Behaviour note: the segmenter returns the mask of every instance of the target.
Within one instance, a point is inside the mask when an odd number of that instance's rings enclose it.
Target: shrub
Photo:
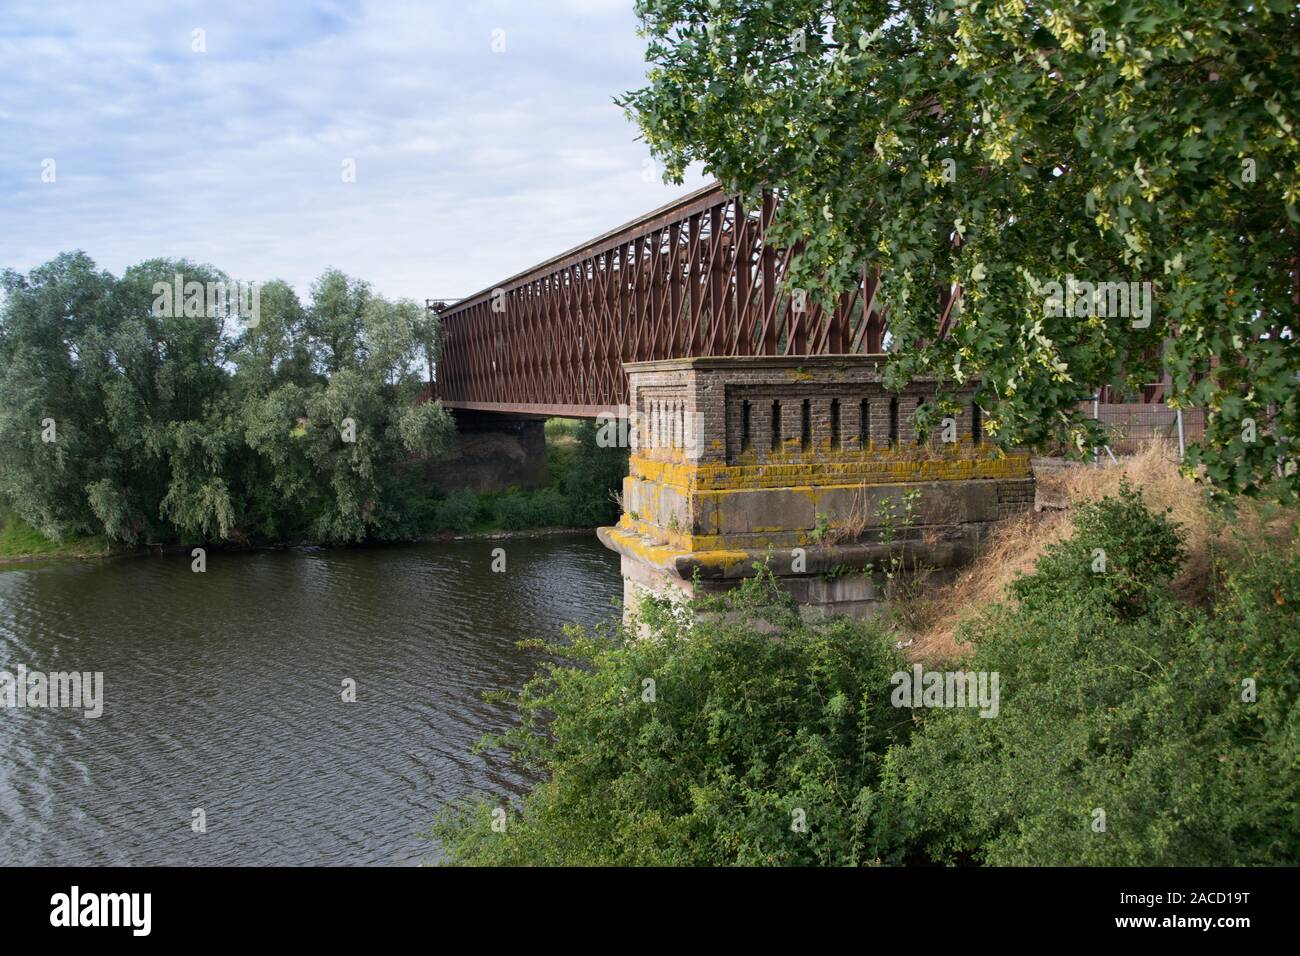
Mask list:
[[[1100,600],[1123,619],[1135,619],[1143,614],[1157,595],[1168,595],[1170,583],[1181,565],[1185,554],[1178,528],[1163,515],[1154,515],[1145,507],[1141,493],[1122,480],[1118,495],[1082,505],[1074,517],[1074,536],[1048,549],[1036,564],[1036,573],[1011,583],[1012,594],[1025,606]]]
[[[570,510],[570,505],[561,492],[553,488],[546,488],[537,490],[532,496],[533,519],[538,527],[556,527],[565,525],[569,522]]]
[[[838,865],[859,861],[863,826],[885,748],[911,727],[889,703],[890,677],[903,663],[891,643],[876,630],[842,619],[807,625],[766,575],[742,586],[719,606],[675,606],[649,599],[643,606],[643,640],[622,627],[590,634],[573,628],[568,645],[545,648],[567,659],[552,663],[516,698],[523,721],[518,729],[492,742],[507,747],[528,767],[549,777],[527,796],[503,833],[493,831],[491,801],[448,808],[434,829],[452,862],[469,864]]]
[[[479,519],[481,511],[479,495],[474,490],[462,489],[453,492],[440,502],[436,509],[435,522],[438,529],[465,532],[471,529]]]
[[[563,495],[553,487],[527,491],[512,491],[496,499],[493,507],[497,524],[508,530],[519,530],[532,528],[560,526],[566,524],[569,514],[569,506]]]
[[[870,845],[873,851],[897,862],[920,849],[932,859],[1008,865],[1229,865],[1294,863],[1300,860],[1300,715],[1295,660],[1300,651],[1300,562],[1294,554],[1258,558],[1228,574],[1225,598],[1211,615],[1173,601],[1167,585],[1178,568],[1179,539],[1171,525],[1142,508],[1140,495],[1125,488],[1119,498],[1105,499],[1079,514],[1073,539],[1049,547],[1034,572],[1013,586],[1019,606],[995,606],[966,629],[975,649],[965,668],[1000,673],[1000,716],[987,720],[965,710],[933,711],[910,743],[889,753],[882,804]],[[1104,574],[1091,571],[1093,548],[1103,549],[1109,561]],[[1244,700],[1246,680],[1254,680],[1259,699]]]

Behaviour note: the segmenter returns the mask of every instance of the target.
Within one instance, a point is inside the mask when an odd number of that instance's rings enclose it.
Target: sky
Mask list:
[[[504,0],[191,2],[0,0],[0,267],[27,271],[62,252],[80,248],[113,274],[147,258],[172,257],[213,264],[238,281],[286,280],[305,296],[311,281],[331,266],[364,280],[389,298],[456,298],[476,292],[707,183],[697,172],[679,186],[664,184],[644,142],[612,97],[645,84],[644,48],[630,0]]]

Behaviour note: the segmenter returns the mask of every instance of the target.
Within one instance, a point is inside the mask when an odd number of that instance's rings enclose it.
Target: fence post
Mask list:
[[[1093,411],[1093,417],[1095,421],[1099,421],[1099,401],[1100,395],[1099,393],[1093,397],[1094,406]],[[1100,448],[1094,445],[1094,465],[1100,468]]]
[[[1179,454],[1179,459],[1180,465],[1183,461],[1185,456],[1185,436],[1183,414],[1180,406],[1176,411]]]

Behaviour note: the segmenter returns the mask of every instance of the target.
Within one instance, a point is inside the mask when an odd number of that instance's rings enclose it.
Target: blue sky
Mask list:
[[[0,0],[0,265],[25,271],[63,251],[81,248],[114,274],[143,259],[166,255],[209,262],[240,280],[285,279],[301,291],[330,265],[367,280],[389,297],[455,297],[476,291],[703,184],[698,174],[681,186],[663,185],[646,147],[611,97],[643,83],[645,65],[631,0],[477,0],[473,2],[187,2]],[[343,182],[344,160],[355,161],[355,182]],[[41,180],[53,159],[54,182]],[[206,51],[194,51],[198,29]]]

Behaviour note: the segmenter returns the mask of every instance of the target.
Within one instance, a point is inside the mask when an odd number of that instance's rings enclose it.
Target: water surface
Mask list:
[[[617,559],[591,536],[443,543],[401,547],[208,555],[207,573],[192,573],[188,555],[0,568],[0,670],[103,671],[104,716],[90,720],[77,711],[0,708],[0,864],[394,865],[429,861],[438,850],[421,836],[446,801],[475,791],[517,794],[528,782],[503,756],[469,752],[482,733],[504,730],[513,720],[509,705],[485,703],[482,691],[521,686],[540,658],[514,645],[523,638],[557,635],[565,622],[591,624],[618,614],[611,604],[622,592]],[[506,549],[506,572],[491,571],[493,547]],[[205,811],[207,833],[194,833],[191,825],[196,808]],[[342,701],[344,679],[356,681],[357,702]]]

